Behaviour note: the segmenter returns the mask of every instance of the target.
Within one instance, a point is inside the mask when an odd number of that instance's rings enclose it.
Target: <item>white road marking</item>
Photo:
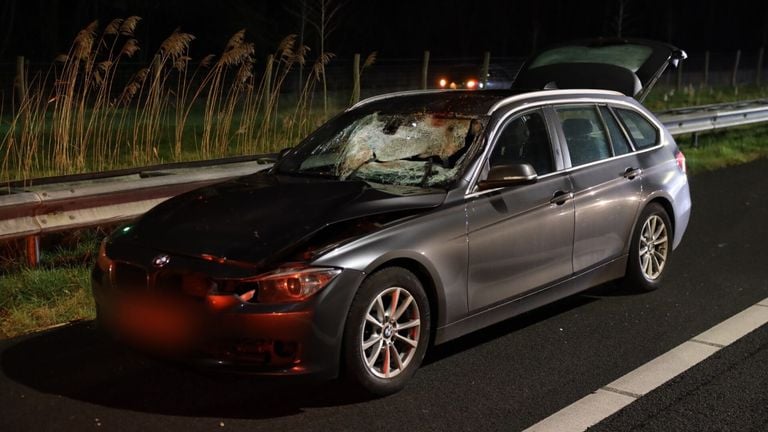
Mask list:
[[[583,398],[556,414],[545,419],[528,429],[526,431],[559,431],[576,430],[581,431],[597,423],[603,419],[623,408],[636,400],[634,397],[628,396],[613,392],[600,389],[595,392]]]
[[[656,388],[710,356],[721,348],[690,342],[685,342],[678,346],[609,384],[608,387],[632,393],[641,396]]]
[[[654,359],[526,429],[525,432],[539,432],[554,431],[559,432],[582,431],[598,423],[651,391],[754,330],[768,323],[768,298],[763,300]]]

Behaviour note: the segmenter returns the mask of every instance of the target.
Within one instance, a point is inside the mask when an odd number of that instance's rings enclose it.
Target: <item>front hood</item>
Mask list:
[[[118,237],[115,241],[126,241],[138,246],[149,247],[169,253],[198,257],[205,255],[218,259],[233,260],[261,266],[327,225],[371,215],[432,208],[441,204],[445,197],[445,191],[420,189],[409,187],[391,187],[375,188],[364,182],[276,176],[260,173],[192,191],[168,200],[157,206],[140,218],[128,235]]]

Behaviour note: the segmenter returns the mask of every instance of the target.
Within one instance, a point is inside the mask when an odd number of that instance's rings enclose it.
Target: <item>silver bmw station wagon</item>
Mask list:
[[[104,240],[92,278],[100,323],[127,343],[211,366],[258,374],[344,377],[356,386],[379,396],[402,389],[418,368],[428,348],[613,279],[641,291],[659,288],[688,224],[691,207],[684,156],[662,124],[639,103],[667,65],[686,57],[682,51],[667,45],[643,41],[615,40],[566,44],[542,52],[525,65],[510,91],[427,91],[385,95],[365,100],[326,123],[279,159],[271,169],[180,195],[161,204]]]

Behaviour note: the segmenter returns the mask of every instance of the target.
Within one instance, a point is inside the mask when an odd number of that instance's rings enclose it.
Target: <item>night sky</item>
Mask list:
[[[435,57],[458,57],[477,56],[488,49],[496,56],[525,56],[537,47],[574,38],[615,35],[619,0],[567,1],[510,1],[450,0],[438,1],[349,0],[331,2],[330,7],[341,6],[331,23],[333,30],[328,38],[327,50],[341,57],[378,51],[380,59],[417,58],[428,48]],[[102,29],[112,18],[138,15],[144,18],[136,32],[144,56],[154,52],[163,39],[177,27],[196,36],[191,52],[192,58],[220,52],[230,35],[241,28],[246,28],[247,39],[255,43],[258,56],[270,53],[284,36],[300,31],[300,19],[293,13],[301,10],[301,0],[269,1],[242,0],[198,2],[177,0],[117,0],[109,1],[1,0],[0,5],[0,61],[8,62],[21,54],[35,62],[47,62],[66,50],[77,31],[95,19],[99,19]],[[768,41],[768,2],[714,1],[657,1],[625,0],[623,35],[650,38],[671,42],[691,52],[709,49],[714,51],[755,50]],[[308,25],[305,42],[316,54],[319,49],[316,32]]]

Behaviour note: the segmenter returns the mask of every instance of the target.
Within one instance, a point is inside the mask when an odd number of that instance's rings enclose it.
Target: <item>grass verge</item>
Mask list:
[[[0,277],[0,331],[7,337],[11,337],[79,319],[90,319],[96,316],[89,286],[89,269],[85,267],[72,267],[53,269],[23,269],[18,272]]]
[[[764,157],[768,157],[768,126],[745,126],[747,127],[736,128],[721,132],[706,134],[699,137],[698,144],[694,146],[693,137],[682,137],[678,142],[685,155],[689,173],[694,174],[749,162]]]
[[[768,97],[768,86],[747,85],[739,87],[722,86],[701,88],[690,85],[679,90],[673,87],[662,85],[656,85],[643,103],[648,109],[655,112],[678,108],[740,101],[764,98]]]

